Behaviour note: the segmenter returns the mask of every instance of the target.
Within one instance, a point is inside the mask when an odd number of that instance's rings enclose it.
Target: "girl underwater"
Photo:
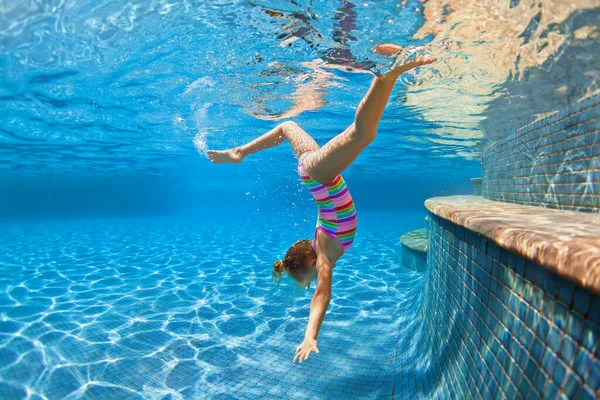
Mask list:
[[[222,151],[208,150],[208,157],[214,164],[239,163],[247,156],[279,145],[287,138],[298,160],[298,173],[317,203],[318,217],[313,239],[299,240],[290,247],[283,260],[274,263],[274,274],[281,276],[285,270],[299,285],[309,288],[312,281],[318,278],[316,289],[311,302],[309,318],[303,342],[297,347],[293,362],[306,360],[311,352],[319,353],[317,346],[317,337],[330,301],[332,285],[332,271],[338,260],[353,244],[357,226],[357,215],[351,195],[341,174],[376,137],[378,124],[381,119],[395,83],[401,74],[418,67],[435,62],[433,58],[422,57],[407,62],[405,57],[397,56],[396,61],[388,72],[375,76],[369,90],[357,108],[354,121],[347,129],[320,148],[314,139],[297,124],[291,121],[284,122],[260,137],[242,146]],[[374,51],[382,55],[390,56],[402,53],[402,47],[391,44],[375,46]]]

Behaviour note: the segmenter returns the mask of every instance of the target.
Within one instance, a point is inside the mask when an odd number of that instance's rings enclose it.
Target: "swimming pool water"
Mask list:
[[[481,149],[513,130],[598,90],[599,7],[583,0],[567,2],[481,1],[449,5],[442,1],[300,1],[26,0],[0,3],[0,398],[54,399],[103,398],[380,398],[451,397],[448,387],[465,384],[461,371],[448,361],[457,354],[429,354],[423,343],[433,339],[423,328],[424,276],[402,267],[399,235],[425,226],[423,202],[428,197],[470,193],[470,179],[481,175]],[[290,362],[305,330],[312,290],[297,289],[290,280],[273,285],[270,268],[296,239],[312,237],[317,209],[297,176],[296,163],[288,144],[250,157],[238,166],[213,166],[204,151],[242,145],[292,116],[321,146],[348,126],[373,76],[348,71],[346,66],[384,70],[392,61],[372,54],[373,45],[389,42],[417,46],[443,40],[449,44],[433,50],[438,63],[399,79],[380,125],[378,137],[343,174],[356,202],[360,223],[356,243],[335,268],[332,300],[319,336],[319,353],[301,365]],[[450,368],[454,377],[440,384],[439,365]]]
[[[397,231],[424,225],[423,213],[366,213],[361,214],[359,234],[355,247],[342,258],[334,270],[333,297],[318,340],[320,352],[301,364],[292,364],[293,352],[304,336],[312,290],[296,289],[289,277],[279,285],[272,285],[271,264],[284,253],[289,243],[311,232],[312,220],[299,225],[295,236],[282,222],[246,219],[237,226],[210,221],[163,218],[66,220],[3,224],[0,266],[0,314],[0,392],[4,398],[196,398],[350,398],[380,398],[392,395],[398,340],[410,341],[418,325],[422,283],[422,276],[402,267]],[[411,346],[404,344],[406,355]]]

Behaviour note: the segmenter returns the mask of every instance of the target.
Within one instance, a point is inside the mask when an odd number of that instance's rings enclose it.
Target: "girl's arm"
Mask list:
[[[318,256],[316,267],[318,272],[318,283],[311,303],[309,319],[305,335],[304,342],[297,348],[293,363],[298,359],[300,363],[307,358],[312,351],[319,352],[317,346],[317,337],[331,298],[332,278],[332,270],[334,266],[331,262],[324,257]]]

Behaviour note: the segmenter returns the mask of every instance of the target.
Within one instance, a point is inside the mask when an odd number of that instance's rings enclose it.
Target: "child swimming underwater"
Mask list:
[[[274,273],[282,274],[285,270],[299,284],[308,288],[313,280],[319,278],[311,304],[309,318],[304,340],[297,348],[292,362],[306,360],[312,351],[318,354],[317,337],[330,301],[332,284],[332,271],[338,260],[353,244],[357,226],[357,215],[351,195],[341,174],[376,137],[378,124],[381,119],[395,83],[401,74],[417,67],[430,64],[436,60],[429,57],[404,62],[398,57],[391,69],[384,74],[375,76],[368,92],[358,106],[353,124],[320,148],[313,138],[295,123],[288,120],[250,143],[238,147],[222,151],[208,150],[208,156],[214,164],[239,163],[247,156],[281,144],[285,139],[289,141],[298,160],[298,171],[318,205],[318,219],[313,239],[299,240],[290,247],[283,260],[274,263]],[[391,43],[373,48],[378,54],[391,55],[403,49]]]

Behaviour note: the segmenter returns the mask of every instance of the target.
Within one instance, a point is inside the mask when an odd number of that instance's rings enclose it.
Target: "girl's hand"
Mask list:
[[[319,351],[317,347],[317,341],[313,339],[309,338],[305,338],[304,342],[297,348],[295,358],[294,356],[293,363],[298,359],[300,363],[308,358],[309,354],[314,351],[318,355]]]

